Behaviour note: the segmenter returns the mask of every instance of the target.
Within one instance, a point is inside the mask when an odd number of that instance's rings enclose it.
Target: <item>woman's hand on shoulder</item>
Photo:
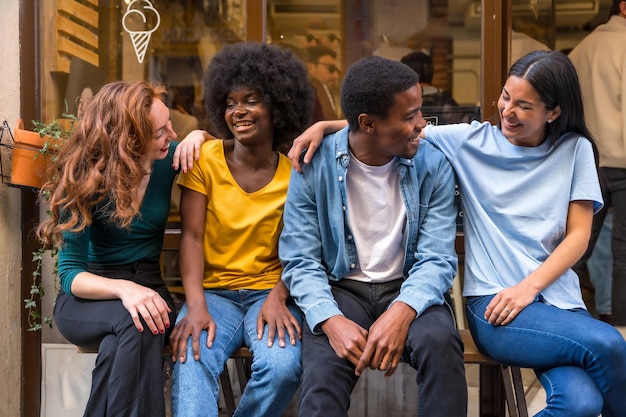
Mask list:
[[[315,123],[308,128],[293,141],[293,144],[288,154],[290,160],[293,167],[300,173],[302,172],[302,168],[300,160],[300,156],[305,149],[307,150],[302,161],[306,164],[309,164],[315,152],[320,146],[325,135],[333,133],[341,129],[346,126],[346,120],[333,120],[331,121],[320,121]]]
[[[193,130],[180,142],[175,151],[173,157],[173,168],[178,170],[179,166],[184,174],[193,168],[194,161],[198,161],[200,156],[200,149],[203,143],[208,140],[216,139],[205,131],[201,130]]]

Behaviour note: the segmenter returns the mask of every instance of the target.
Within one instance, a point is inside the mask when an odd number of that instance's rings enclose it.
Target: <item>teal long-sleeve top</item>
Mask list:
[[[166,225],[170,210],[171,192],[177,172],[172,168],[173,156],[177,143],[172,142],[167,157],[162,160],[156,160],[153,165],[153,169],[140,211],[128,229],[123,229],[111,223],[106,216],[99,216],[95,209],[92,225],[79,233],[64,233],[62,246],[58,256],[59,276],[62,290],[68,294],[72,294],[71,289],[73,280],[79,273],[87,271],[87,263],[96,263],[107,266],[125,265],[138,261],[159,261]]]

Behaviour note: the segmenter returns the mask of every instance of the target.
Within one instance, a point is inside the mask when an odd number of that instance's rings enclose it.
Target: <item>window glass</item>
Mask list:
[[[537,49],[550,49],[567,53],[594,28],[608,19],[612,0],[513,0],[512,11],[512,33],[511,60],[514,61],[525,53]]]
[[[152,82],[165,84],[169,91],[169,103],[175,130],[182,137],[192,128],[199,126],[202,118],[201,89],[203,71],[213,54],[227,44],[246,40],[246,0],[69,0],[41,2],[42,27],[41,36],[41,81],[43,94],[42,119],[58,118],[65,113],[78,115],[81,109],[101,85],[109,81],[146,79]]]
[[[175,126],[184,134],[194,120],[179,113],[202,120],[201,89],[202,73],[213,54],[227,44],[247,40],[246,27],[264,27],[265,40],[295,49],[307,64],[320,96],[323,118],[342,117],[339,101],[339,86],[347,68],[361,57],[375,54],[399,60],[409,52],[421,52],[432,60],[433,79],[427,84],[428,76],[421,76],[426,95],[431,95],[426,105],[439,123],[473,118],[480,101],[481,41],[481,2],[477,0],[396,0],[392,2],[381,0],[266,0],[267,12],[246,16],[249,0],[69,0],[41,2],[41,40],[42,68],[51,69],[42,71],[43,118],[51,119],[67,112],[75,114],[88,97],[97,91],[97,84],[118,79],[145,79],[166,84],[171,90],[170,107],[175,110]],[[329,48],[335,56],[320,56],[318,51],[314,62],[309,61],[309,48],[313,46]]]
[[[392,2],[381,0],[366,2],[351,0],[267,0],[267,23],[268,41],[280,44],[298,51],[306,63],[323,111],[324,118],[341,117],[339,89],[342,78],[350,64],[365,56],[378,55],[397,60],[411,54],[407,61],[420,75],[425,100],[423,114],[433,123],[449,123],[479,118],[481,50],[480,43],[480,21],[480,2],[436,0],[397,0]]]

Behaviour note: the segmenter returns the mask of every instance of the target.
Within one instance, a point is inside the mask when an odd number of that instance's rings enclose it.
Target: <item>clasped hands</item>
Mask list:
[[[359,377],[367,366],[373,370],[377,369],[385,372],[385,377],[391,376],[399,365],[404,350],[410,324],[415,318],[415,311],[407,305],[401,302],[396,302],[374,322],[368,331],[353,321],[342,315],[336,315],[326,320],[321,326],[337,356],[349,360],[355,367],[355,374]]]

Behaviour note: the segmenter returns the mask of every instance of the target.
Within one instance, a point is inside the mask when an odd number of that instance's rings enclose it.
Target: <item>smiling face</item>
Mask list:
[[[150,160],[161,160],[165,158],[169,151],[170,142],[176,139],[178,135],[173,131],[169,116],[169,110],[165,104],[159,99],[155,97],[151,107],[150,114],[153,124],[153,128],[154,134],[153,139],[148,145],[146,152],[146,158]]]
[[[559,106],[549,111],[537,92],[527,80],[516,76],[510,76],[507,80],[498,101],[498,108],[500,115],[502,133],[513,145],[531,147],[540,145],[546,138],[546,125],[556,119],[560,114]]]
[[[246,144],[260,143],[267,140],[272,143],[274,127],[269,109],[264,102],[262,96],[257,90],[247,87],[239,87],[232,90],[228,95],[226,101],[225,120],[234,137],[238,142]]]
[[[421,89],[418,84],[408,89],[395,95],[394,105],[390,109],[387,118],[375,116],[362,115],[362,129],[371,136],[366,151],[366,156],[364,160],[356,153],[357,158],[368,165],[383,165],[395,157],[412,158],[417,151],[419,143],[418,135],[426,125],[421,112],[422,98]]]

